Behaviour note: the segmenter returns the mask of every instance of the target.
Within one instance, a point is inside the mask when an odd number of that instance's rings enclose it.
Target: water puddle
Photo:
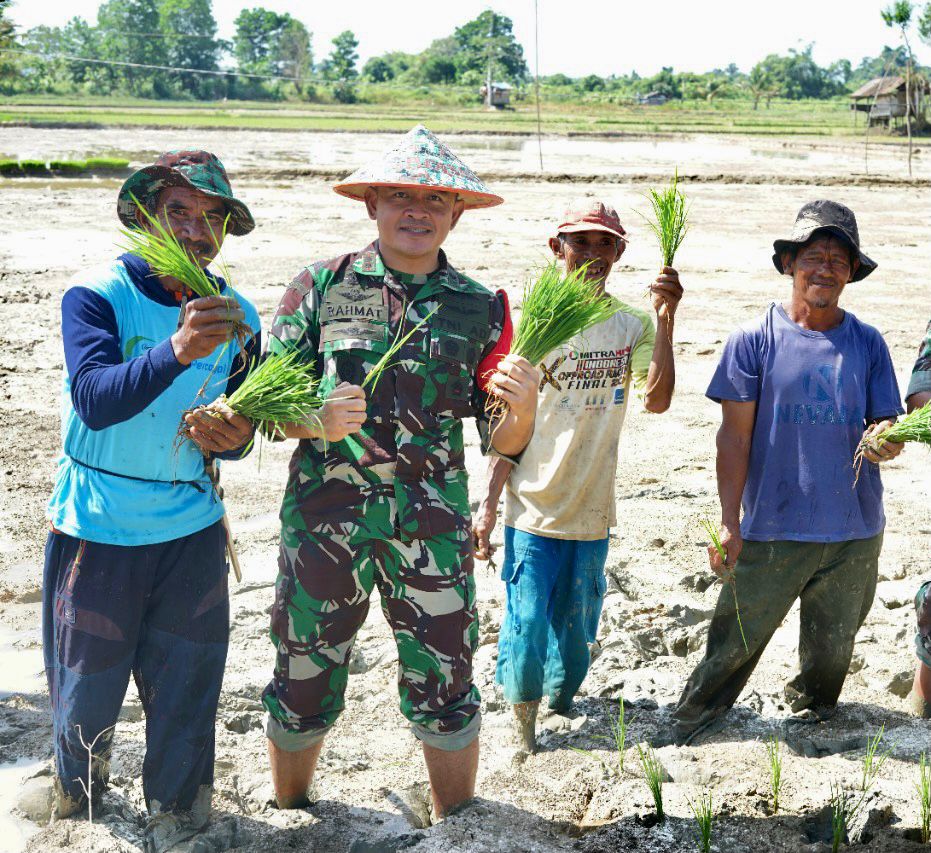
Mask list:
[[[5,699],[17,694],[31,694],[45,691],[44,666],[42,654],[39,628],[16,631],[5,625],[0,625],[0,700]]]
[[[17,794],[24,781],[33,776],[45,766],[46,762],[28,758],[21,758],[11,762],[0,764],[0,849],[9,853],[17,853],[24,848],[29,838],[39,832],[39,827],[35,824],[11,813],[11,808],[16,799]]]

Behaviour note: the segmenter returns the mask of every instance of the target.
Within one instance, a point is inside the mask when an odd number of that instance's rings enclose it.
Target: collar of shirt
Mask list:
[[[129,274],[131,281],[146,296],[157,303],[166,306],[178,306],[180,302],[180,295],[166,289],[152,272],[148,264],[142,258],[130,253],[124,253],[119,258]],[[208,270],[207,275],[219,284],[221,291],[226,287],[225,281]]]
[[[440,292],[444,289],[456,292],[467,292],[471,289],[461,278],[456,270],[449,265],[445,253],[440,248],[437,269],[426,275],[407,274],[394,271],[387,267],[378,249],[377,240],[360,252],[353,264],[353,269],[356,273],[382,279],[388,287],[404,300],[425,299]]]

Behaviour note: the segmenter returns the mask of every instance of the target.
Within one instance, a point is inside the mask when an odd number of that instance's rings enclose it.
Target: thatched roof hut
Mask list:
[[[878,78],[869,81],[850,95],[851,109],[856,112],[868,112],[870,124],[881,123],[889,124],[891,120],[902,118],[906,115],[906,82],[904,76],[897,75]],[[923,114],[923,102],[929,91],[929,83],[918,75],[913,75],[911,82],[910,112],[913,117]]]

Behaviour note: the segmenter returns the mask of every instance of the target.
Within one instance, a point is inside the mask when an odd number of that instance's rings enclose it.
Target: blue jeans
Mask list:
[[[189,810],[202,787],[213,785],[215,721],[229,638],[229,608],[224,527],[218,522],[199,532],[163,543],[140,546],[118,546],[91,542],[55,532],[49,534],[46,549],[43,595],[43,631],[45,666],[51,700],[56,770],[61,784],[70,797],[82,803],[85,797],[77,779],[87,779],[88,754],[80,740],[90,743],[97,737],[93,775],[96,795],[107,782],[112,736],[131,674],[135,679],[146,718],[146,752],[142,769],[143,790],[148,807],[157,801],[159,810]]]
[[[505,698],[512,703],[536,701],[547,695],[551,709],[566,711],[587,673],[590,661],[589,644],[595,641],[606,588],[604,568],[608,550],[608,539],[585,541],[549,538],[505,527],[505,553],[501,572],[506,587],[506,612],[500,632],[496,682],[503,686]]]

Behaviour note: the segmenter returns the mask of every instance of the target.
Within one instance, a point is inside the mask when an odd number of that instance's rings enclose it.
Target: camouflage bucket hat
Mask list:
[[[397,145],[387,150],[379,160],[359,169],[333,187],[338,194],[358,200],[363,200],[367,188],[372,186],[428,187],[454,193],[464,201],[466,209],[489,207],[501,204],[504,199],[489,191],[482,181],[451,150],[423,125],[418,125],[406,134]]]
[[[858,281],[868,277],[879,265],[860,250],[858,226],[853,211],[844,205],[830,200],[817,200],[806,204],[799,210],[792,234],[789,238],[774,241],[773,264],[780,273],[785,273],[781,256],[786,249],[806,243],[817,231],[828,231],[843,240],[859,255],[859,266],[850,280]]]
[[[255,223],[247,206],[234,196],[224,166],[216,156],[206,151],[192,150],[170,151],[160,156],[154,165],[139,169],[125,181],[118,195],[118,215],[121,222],[130,229],[136,227],[136,206],[133,197],[143,202],[163,188],[171,186],[182,186],[192,188],[223,200],[230,216],[228,234],[242,236],[253,230]]]

